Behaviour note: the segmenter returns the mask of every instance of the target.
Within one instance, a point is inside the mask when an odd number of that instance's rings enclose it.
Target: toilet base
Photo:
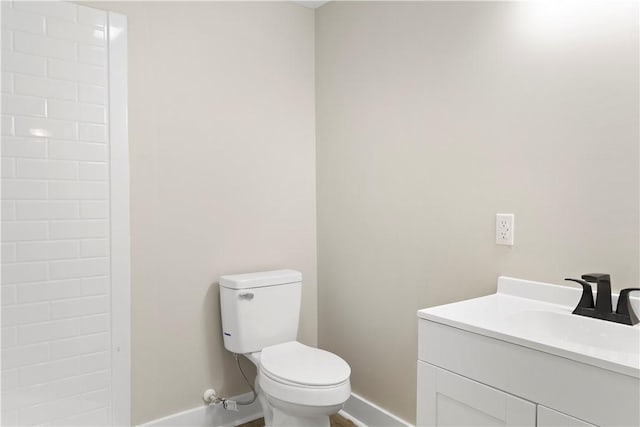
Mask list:
[[[335,414],[342,409],[343,405],[319,406],[310,406],[294,404],[271,397],[262,395],[260,401],[263,407],[265,415],[265,426],[270,427],[293,426],[302,427],[330,427],[330,422],[329,415]]]

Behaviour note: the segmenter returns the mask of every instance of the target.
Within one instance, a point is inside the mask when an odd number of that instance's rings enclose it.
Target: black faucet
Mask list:
[[[567,278],[565,280],[571,281],[581,284],[583,288],[582,296],[578,304],[572,313],[574,314],[630,325],[634,325],[640,322],[638,318],[635,314],[631,305],[629,297],[630,292],[640,290],[640,288],[628,288],[620,291],[617,307],[613,313],[611,295],[611,280],[609,274],[594,273],[582,275],[582,280],[577,279]],[[597,295],[595,305],[593,298],[592,289],[590,283],[597,283]]]

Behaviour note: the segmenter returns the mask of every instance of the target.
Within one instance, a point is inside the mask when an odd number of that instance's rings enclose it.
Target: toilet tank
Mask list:
[[[278,270],[263,272],[222,276],[219,280],[222,327],[225,348],[234,353],[244,354],[259,351],[268,346],[296,340],[298,329],[301,295],[301,286],[302,276],[300,272],[292,270]]]

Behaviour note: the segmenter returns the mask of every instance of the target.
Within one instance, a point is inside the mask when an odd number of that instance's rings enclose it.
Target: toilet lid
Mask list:
[[[276,377],[288,382],[311,386],[330,386],[340,384],[349,379],[351,371],[349,365],[337,355],[293,341],[264,348],[262,352],[260,361],[261,369],[269,376]]]

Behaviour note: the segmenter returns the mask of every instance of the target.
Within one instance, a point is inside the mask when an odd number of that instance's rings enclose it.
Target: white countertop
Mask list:
[[[582,289],[499,276],[497,294],[420,310],[417,317],[549,353],[631,376],[640,378],[640,325],[630,326],[571,314],[581,296]],[[632,298],[636,313],[640,315],[638,298]],[[612,303],[615,310],[617,299],[616,294]]]

